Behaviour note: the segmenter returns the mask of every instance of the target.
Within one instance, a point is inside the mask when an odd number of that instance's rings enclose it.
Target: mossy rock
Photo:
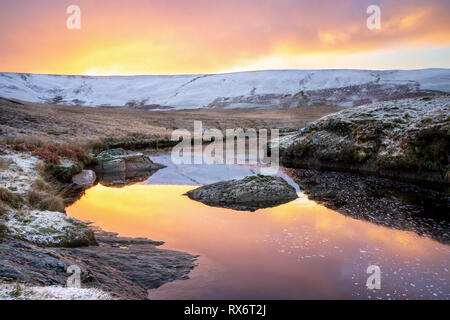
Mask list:
[[[450,154],[450,134],[448,130],[437,128],[431,128],[419,132],[415,140],[411,144],[412,149],[419,160],[422,167],[429,170],[442,170],[449,164],[448,161]]]
[[[80,173],[83,169],[78,165],[73,165],[69,167],[51,164],[47,164],[45,168],[45,172],[60,182],[65,183],[69,183],[72,181],[72,177],[76,174]]]

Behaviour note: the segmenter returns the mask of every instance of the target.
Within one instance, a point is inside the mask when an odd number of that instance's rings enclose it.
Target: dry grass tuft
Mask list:
[[[0,202],[0,219],[4,218],[6,215],[8,211],[7,210]]]
[[[52,186],[41,179],[38,179],[34,181],[31,189],[27,192],[26,199],[27,203],[29,207],[34,209],[43,210],[65,212],[65,208],[63,199],[59,196],[51,193],[55,191]]]
[[[39,148],[32,153],[33,156],[37,156],[38,158],[42,160],[46,163],[53,164],[57,165],[60,164],[60,158],[58,154],[53,152],[48,148]]]
[[[0,223],[0,238],[4,237],[5,235],[6,234],[7,234],[9,230],[7,226],[1,222]]]
[[[60,164],[61,158],[66,158],[71,159],[75,161],[79,161],[84,162],[87,157],[85,153],[80,149],[75,147],[64,145],[58,146],[42,144],[37,145],[24,142],[19,144],[12,144],[12,148],[16,151],[25,152],[31,152],[33,156],[35,156],[47,163],[56,165]]]
[[[22,203],[22,200],[19,194],[13,193],[7,189],[5,188],[0,188],[0,200],[1,200],[10,206],[15,209],[19,209]]]
[[[65,213],[65,208],[63,199],[61,198],[62,197],[49,195],[40,201],[38,209],[41,210],[56,211],[60,212]]]
[[[36,190],[37,191],[42,191],[49,192],[53,190],[53,186],[43,180],[39,178],[35,180],[32,185],[32,189]]]
[[[39,147],[44,145],[43,139],[39,138],[38,138],[34,135],[32,136],[23,136],[19,137],[13,136],[1,137],[0,139],[0,143],[2,143],[8,145],[15,145],[24,144],[37,146]]]
[[[37,191],[33,189],[30,189],[27,193],[26,198],[28,205],[33,208],[37,208],[41,200],[41,194]]]
[[[2,159],[4,158],[0,159],[0,170],[7,170],[9,167],[13,162],[12,160],[8,158],[9,159]]]

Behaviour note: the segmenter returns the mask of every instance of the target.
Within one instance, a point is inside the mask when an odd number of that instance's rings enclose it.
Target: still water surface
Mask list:
[[[450,247],[412,232],[397,230],[348,217],[309,200],[288,177],[283,176],[298,189],[299,199],[277,207],[248,212],[211,207],[189,199],[183,194],[199,185],[234,178],[240,178],[258,172],[258,168],[218,165],[174,166],[166,154],[151,158],[156,162],[165,163],[168,167],[159,171],[145,182],[120,188],[114,188],[98,185],[88,190],[82,198],[67,209],[69,215],[84,221],[90,221],[107,231],[112,231],[128,237],[145,237],[166,242],[161,248],[174,249],[200,255],[197,266],[190,274],[190,279],[174,281],[149,292],[150,299],[347,299],[405,299],[409,298],[450,299]],[[381,268],[381,290],[370,290],[366,288],[367,268],[372,264]]]

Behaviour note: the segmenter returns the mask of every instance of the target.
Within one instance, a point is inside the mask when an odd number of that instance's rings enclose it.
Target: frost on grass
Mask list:
[[[285,150],[283,158],[286,162],[303,167],[314,164],[327,166],[339,164],[363,168],[367,171],[375,171],[380,168],[418,171],[419,169],[437,172],[436,177],[426,179],[440,179],[439,174],[447,175],[447,181],[450,177],[448,158],[450,123],[450,96],[432,97],[434,98],[407,99],[373,103],[332,114],[315,121],[294,135],[284,138],[280,143],[280,147]]]
[[[10,203],[4,210],[6,219],[3,223],[7,228],[9,235],[43,246],[73,247],[95,243],[93,232],[82,223],[75,219],[66,216],[65,213],[45,210],[34,210],[28,201],[26,203],[27,194],[32,188],[34,182],[41,177],[35,167],[42,161],[28,153],[16,152],[8,152],[7,154],[0,156],[1,160],[8,164],[0,169],[0,188],[7,190],[9,195],[18,196],[22,203],[12,206]],[[3,205],[7,205],[8,203],[4,201]]]
[[[33,210],[24,214],[16,213],[11,215],[5,224],[9,228],[11,235],[23,240],[31,242],[41,246],[48,246],[52,247],[56,246],[71,247],[84,245],[88,245],[95,242],[93,232],[82,223],[59,212]]]
[[[8,164],[4,169],[0,170],[0,187],[6,188],[10,190],[14,190],[21,195],[24,195],[31,188],[33,180],[40,178],[38,171],[34,168],[40,163],[39,159],[26,153],[13,152],[13,153],[0,156],[1,160]]]
[[[108,294],[98,289],[90,288],[77,288],[54,286],[41,287],[35,286],[31,286],[20,284],[0,284],[0,300],[112,300],[112,297]]]

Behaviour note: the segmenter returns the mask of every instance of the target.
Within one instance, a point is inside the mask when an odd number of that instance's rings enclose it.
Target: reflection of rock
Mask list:
[[[95,183],[96,177],[96,175],[94,171],[90,170],[81,170],[83,171],[78,174],[74,175],[72,178],[72,182],[78,186],[86,188],[91,186]]]
[[[232,180],[215,183],[192,190],[185,194],[190,198],[209,205],[229,208],[237,210],[254,211],[258,209],[276,206],[293,200],[298,197],[295,188],[290,185],[282,178],[269,176],[258,175],[256,176],[251,176],[238,180]]]
[[[128,184],[143,181],[149,177],[158,170],[166,166],[155,163],[149,159],[149,157],[139,153],[125,150],[120,148],[103,151],[97,156],[98,164],[95,168],[95,171],[99,177],[100,182],[105,185],[115,185],[115,186]]]
[[[99,181],[102,185],[112,187],[116,187],[123,186],[140,182],[147,180],[151,176],[158,170],[149,170],[145,171],[127,171],[115,173],[99,173],[98,175]]]
[[[448,213],[450,209],[450,195],[414,185],[371,176],[364,176],[348,173],[302,169],[283,169],[300,187],[305,194],[312,200],[320,202],[324,205],[345,215],[358,219],[363,220],[393,228],[415,232],[421,235],[426,236],[446,244],[450,243],[450,237],[448,231],[450,227]]]

